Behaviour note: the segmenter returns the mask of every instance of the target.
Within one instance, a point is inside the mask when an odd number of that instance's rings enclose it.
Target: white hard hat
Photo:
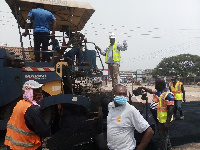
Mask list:
[[[113,38],[115,39],[115,34],[112,32],[109,36],[110,39]]]
[[[39,83],[33,80],[28,80],[30,81],[26,81],[23,86],[22,90],[25,90],[30,88],[35,89],[39,88],[44,84],[39,84]]]

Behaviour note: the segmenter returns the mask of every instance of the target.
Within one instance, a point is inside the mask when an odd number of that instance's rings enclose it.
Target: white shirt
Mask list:
[[[114,102],[110,102],[108,106],[109,114],[108,112],[107,121],[107,144],[110,149],[115,150],[133,150],[136,146],[136,141],[134,137],[134,131],[135,129],[140,133],[144,132],[150,125],[148,123],[143,117],[137,109],[133,106],[128,103],[125,103],[127,104],[121,106],[115,107]]]

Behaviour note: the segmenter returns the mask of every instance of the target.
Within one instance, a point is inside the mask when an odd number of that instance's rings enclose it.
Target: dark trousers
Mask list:
[[[74,64],[75,58],[75,54],[77,56],[78,60],[78,65],[81,65],[83,61],[84,60],[83,55],[80,49],[81,48],[72,48],[72,49],[64,54],[65,60],[66,61],[68,62],[70,66]]]
[[[157,110],[155,109],[151,109],[150,107],[150,110],[154,119],[154,120],[157,126],[158,122],[157,115]]]
[[[183,116],[182,107],[181,108],[182,102],[182,100],[175,100],[174,103],[174,115],[176,115],[177,109],[180,113],[180,116]]]
[[[159,123],[158,121],[158,130],[160,137],[160,150],[171,150],[171,143],[169,137],[169,130],[166,129],[164,125],[164,123]]]
[[[49,33],[43,32],[36,32],[38,33],[34,33],[34,42],[35,58],[36,62],[39,62],[40,60],[40,46],[42,43],[42,51],[48,51],[49,39]],[[45,61],[50,62],[50,54],[48,52],[44,52],[43,54],[42,52],[42,60],[40,61],[44,62]]]

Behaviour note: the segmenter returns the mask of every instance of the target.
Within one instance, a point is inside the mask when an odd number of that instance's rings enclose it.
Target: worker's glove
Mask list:
[[[125,39],[123,42],[124,47],[128,47],[127,42]]]

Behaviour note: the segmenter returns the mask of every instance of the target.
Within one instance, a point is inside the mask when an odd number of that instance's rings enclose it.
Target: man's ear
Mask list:
[[[112,90],[112,96],[114,99],[115,95],[114,92]]]

